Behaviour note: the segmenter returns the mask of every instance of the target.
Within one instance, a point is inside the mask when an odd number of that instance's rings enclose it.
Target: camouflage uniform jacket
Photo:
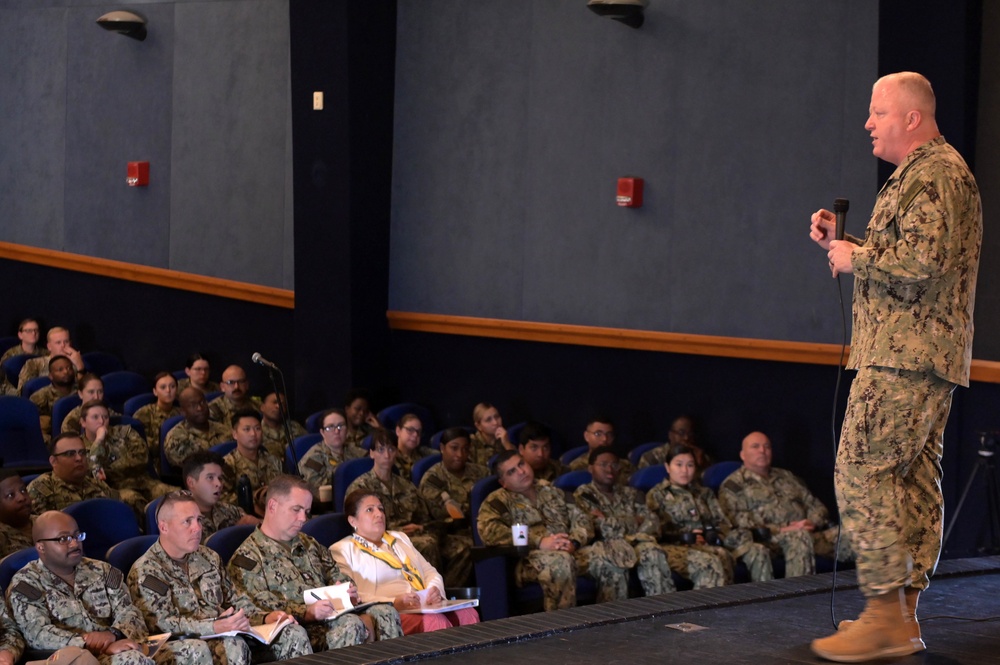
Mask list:
[[[741,528],[752,528],[767,526],[774,534],[790,522],[807,519],[813,522],[817,529],[823,529],[828,523],[828,513],[826,508],[806,487],[803,481],[787,470],[772,467],[768,478],[762,477],[742,466],[725,480],[719,489],[719,501],[726,514],[734,525]]]
[[[502,444],[497,440],[492,438],[488,438],[484,433],[477,431],[471,435],[470,440],[471,449],[470,451],[469,462],[476,463],[489,469],[489,462],[492,457],[500,452],[503,448]]]
[[[121,572],[107,563],[83,557],[77,567],[73,586],[46,568],[40,560],[32,561],[13,577],[8,595],[13,613],[29,646],[35,649],[55,650],[68,646],[85,647],[83,634],[88,632],[118,630],[131,640],[143,640],[147,635],[146,627],[139,612],[133,603]]]
[[[345,496],[356,490],[361,489],[374,492],[379,496],[385,510],[386,520],[386,529],[396,529],[407,524],[418,524],[426,526],[430,519],[430,512],[424,500],[412,482],[395,474],[391,474],[389,484],[383,483],[373,469],[354,480],[348,488]]]
[[[27,533],[0,521],[0,558],[19,550],[30,547],[33,547],[34,543],[31,534],[31,529],[33,524],[34,518],[29,522]]]
[[[33,511],[37,514],[50,510],[60,510],[73,503],[87,499],[104,497],[121,500],[120,494],[105,483],[95,478],[89,474],[85,476],[81,485],[72,485],[55,476],[50,472],[46,472],[35,479],[29,484],[27,489],[33,500]]]
[[[879,193],[863,240],[847,238],[861,247],[852,253],[851,261],[854,274],[853,328],[849,368],[880,366],[932,373],[952,383],[968,386],[973,336],[973,315],[982,231],[982,211],[978,187],[963,158],[940,136],[914,149],[899,165]]]
[[[195,452],[208,449],[212,446],[232,440],[232,428],[209,420],[207,430],[203,431],[192,426],[185,420],[179,423],[170,430],[164,440],[164,448],[167,459],[173,466],[182,467],[185,459],[191,454]]]
[[[35,405],[39,412],[41,429],[47,442],[50,439],[52,434],[52,407],[54,403],[64,395],[57,392],[54,386],[50,384],[34,392],[29,398],[31,402]],[[70,392],[66,394],[72,394],[72,390]]]
[[[73,431],[82,433],[82,427],[80,422],[82,405],[78,405],[67,413],[63,420],[60,428],[60,432],[66,432]],[[120,417],[122,414],[112,409],[109,409],[109,417]]]
[[[236,492],[237,483],[241,475],[247,475],[254,492],[267,485],[275,477],[283,473],[282,459],[270,453],[261,445],[257,452],[257,461],[252,461],[245,457],[236,448],[223,457],[229,468],[224,474],[224,486],[221,500],[228,503],[234,504],[238,503]]]
[[[601,540],[620,538],[633,542],[644,540],[652,542],[657,540],[660,530],[660,521],[655,512],[649,509],[642,501],[641,492],[629,486],[615,486],[610,497],[592,482],[580,486],[576,489],[573,496],[577,506],[592,519],[596,536]],[[600,512],[604,517],[592,515],[595,510]]]
[[[16,385],[11,384],[7,376],[6,372],[0,371],[0,395],[15,395],[19,394]],[[2,363],[10,358],[25,355],[23,348],[19,343],[6,350],[0,358],[0,363]],[[48,355],[48,350],[43,347],[36,347],[38,351],[38,355]]]
[[[583,546],[593,538],[593,526],[589,517],[574,504],[567,501],[563,491],[543,481],[536,480],[534,486],[536,497],[534,503],[525,495],[513,493],[501,487],[489,495],[480,508],[477,521],[479,533],[484,544],[494,546],[509,546],[513,544],[511,526],[518,523],[529,526],[528,534],[529,546],[536,550],[544,537],[563,532]]]
[[[233,402],[224,394],[212,400],[209,404],[209,416],[210,420],[221,423],[231,430],[231,416],[238,410],[245,407],[251,407],[259,411],[261,404],[261,398],[252,396],[245,398],[244,402],[238,405]]]
[[[9,609],[6,602],[0,602],[0,651],[7,651],[12,654],[14,662],[18,662],[23,652],[25,644],[23,638],[17,625],[11,616]]]
[[[550,482],[567,471],[567,470],[557,459],[551,458],[546,461],[545,467],[542,470],[534,472],[536,480],[544,480]]]
[[[163,412],[155,402],[141,407],[131,416],[142,423],[146,436],[149,451],[152,454],[159,450],[159,432],[164,422],[171,417],[182,415],[178,407],[172,407],[169,412]]]
[[[470,515],[471,504],[470,499],[471,490],[475,483],[489,475],[489,471],[482,466],[468,461],[461,476],[457,476],[449,471],[439,462],[427,470],[420,482],[419,491],[428,506],[433,517],[438,520],[443,520],[449,517],[442,498],[441,493],[447,492],[450,498],[457,502],[466,516]]]
[[[289,442],[285,430],[284,426],[281,422],[276,428],[271,426],[265,422],[262,422],[263,445],[273,454],[284,460],[285,450]],[[289,426],[293,440],[308,433],[303,426],[293,420],[289,420]]]
[[[235,552],[228,565],[228,571],[235,588],[252,599],[256,605],[270,611],[281,610],[293,614],[303,624],[306,610],[303,595],[305,590],[354,580],[341,572],[328,549],[306,534],[300,533],[289,543],[282,543],[269,538],[257,527]]]
[[[618,460],[619,464],[619,472],[616,481],[620,484],[627,485],[630,477],[635,470],[627,459],[622,458]],[[582,455],[572,460],[566,468],[564,472],[571,471],[589,471],[589,458],[590,452],[588,451]]]
[[[210,536],[216,532],[224,528],[235,525],[246,515],[242,508],[225,502],[220,499],[212,508],[212,510],[208,515],[202,514],[202,544]]]
[[[220,391],[220,386],[217,382],[211,381],[206,381],[204,393],[212,393]],[[178,379],[177,390],[177,395],[180,395],[181,392],[188,387],[191,386],[191,382],[189,378]]]
[[[204,546],[185,556],[181,563],[170,558],[158,540],[137,560],[128,576],[128,587],[151,633],[170,632],[177,634],[204,635],[212,634],[215,619],[226,608],[242,609],[253,625],[261,625],[267,613],[258,608],[246,595],[237,592],[223,568],[219,555]]]
[[[30,379],[47,375],[48,373],[49,352],[46,348],[43,355],[34,357],[26,361],[19,373],[17,389],[17,393],[21,394],[24,386]]]
[[[412,472],[414,464],[419,460],[439,453],[430,447],[422,445],[415,449],[410,457],[405,457],[401,451],[397,453],[394,464],[398,471],[399,475],[412,480]]]
[[[662,535],[667,540],[674,540],[682,534],[708,526],[715,526],[724,537],[732,528],[732,524],[711,490],[693,481],[689,487],[683,487],[673,484],[669,479],[665,479],[650,490],[646,496],[647,506],[657,513],[662,523]]]
[[[321,440],[309,449],[299,462],[298,469],[304,480],[312,487],[316,489],[323,485],[332,485],[336,466],[350,458],[346,453],[346,444],[339,453],[334,451]]]
[[[108,484],[117,488],[129,488],[138,489],[143,487],[143,479],[150,479],[148,466],[149,456],[146,442],[140,434],[127,425],[109,426],[104,440],[100,443],[89,441],[84,433],[84,443],[89,453],[91,469],[103,468],[106,474]]]

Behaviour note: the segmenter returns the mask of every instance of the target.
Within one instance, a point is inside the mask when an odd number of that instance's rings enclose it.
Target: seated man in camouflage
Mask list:
[[[470,514],[470,495],[473,484],[490,474],[487,468],[468,461],[471,453],[470,435],[460,426],[443,431],[440,442],[441,462],[430,467],[420,481],[419,491],[430,511],[433,518],[447,526],[441,552],[445,565],[443,577],[446,587],[459,587],[467,584],[472,571],[471,551],[472,547],[472,533],[467,518]]]
[[[71,394],[75,385],[76,377],[71,361],[66,356],[55,356],[48,360],[48,373],[51,383],[31,394],[29,398],[39,411],[39,420],[44,440],[49,441],[52,435],[52,407],[57,400]]]
[[[89,468],[87,451],[83,441],[78,432],[61,433],[49,444],[51,472],[44,473],[32,480],[27,489],[32,499],[34,510],[38,513],[51,510],[60,510],[73,503],[87,499],[104,497],[121,500],[121,496],[118,491],[108,486],[105,482],[94,477]]]
[[[33,526],[33,503],[25,483],[15,470],[0,470],[0,558],[18,550],[33,546],[32,530]]]
[[[48,355],[48,350],[39,345],[40,329],[38,322],[30,318],[22,321],[19,325],[17,335],[19,343],[5,350],[0,358],[0,364],[11,358],[23,355]],[[17,395],[16,385],[11,384],[5,372],[0,371],[0,395]]]
[[[414,546],[434,568],[441,569],[440,540],[440,524],[431,521],[430,511],[416,487],[410,480],[392,472],[397,450],[394,434],[384,429],[378,429],[373,432],[370,455],[374,462],[373,468],[353,481],[347,489],[345,496],[357,490],[365,490],[378,495],[385,510],[386,528],[403,532],[409,537]]]
[[[592,518],[597,539],[596,547],[599,543],[622,567],[635,568],[645,595],[650,596],[676,591],[666,553],[657,543],[660,526],[658,518],[644,503],[638,490],[618,481],[620,474],[620,459],[611,445],[596,446],[586,457],[589,464],[588,469],[592,477],[592,482],[581,485],[574,491],[574,499],[578,507]]]
[[[24,640],[16,623],[11,616],[7,602],[0,602],[0,665],[14,665],[21,659],[25,646]],[[45,660],[46,665],[98,665],[98,661],[89,651],[81,647],[66,647],[56,651]]]
[[[235,412],[231,418],[233,438],[238,446],[224,457],[228,472],[224,479],[223,501],[234,504],[240,503],[237,496],[237,486],[242,476],[246,476],[249,481],[257,516],[263,515],[264,501],[264,494],[270,480],[282,473],[282,459],[270,453],[262,444],[261,416],[255,409],[248,407]]]
[[[181,467],[188,456],[199,450],[207,450],[212,446],[229,441],[232,436],[232,430],[230,426],[210,421],[204,393],[196,388],[188,387],[180,393],[179,402],[180,410],[185,419],[170,430],[164,440],[164,454],[172,466]]]
[[[13,614],[30,649],[53,650],[68,647],[84,647],[97,657],[102,665],[152,665],[156,663],[174,663],[177,656],[183,656],[186,662],[210,665],[211,657],[204,642],[183,640],[167,643],[152,659],[143,654],[143,644],[147,636],[146,624],[133,603],[120,571],[104,562],[83,557],[81,541],[85,537],[72,517],[56,510],[41,514],[36,521],[34,539],[39,559],[31,562],[14,575],[8,595]]]
[[[480,508],[478,516],[478,530],[485,545],[511,546],[513,542],[511,527],[515,524],[527,524],[529,553],[517,562],[514,582],[519,586],[532,582],[540,583],[543,591],[544,609],[550,611],[574,606],[576,602],[576,580],[578,570],[596,580],[598,591],[598,602],[627,598],[627,567],[615,561],[605,548],[587,545],[593,537],[593,528],[590,518],[573,503],[567,501],[565,493],[544,481],[536,481],[531,468],[516,451],[502,451],[494,463],[494,469],[502,487],[489,495]]]
[[[23,365],[18,377],[17,394],[22,394],[23,388],[26,382],[33,378],[45,375],[48,368],[49,357],[60,355],[69,358],[74,368],[74,377],[85,370],[82,355],[72,346],[68,330],[60,327],[53,327],[47,332],[46,354],[29,360]]]
[[[147,502],[177,489],[150,476],[148,449],[145,439],[129,425],[110,425],[110,409],[104,400],[93,400],[83,404],[81,408],[82,437],[89,453],[92,469],[99,469],[103,471],[107,483],[118,490],[124,500],[142,513]]]
[[[644,453],[638,463],[638,468],[664,465],[669,452],[672,446],[682,444],[691,448],[694,452],[699,478],[701,472],[711,464],[711,458],[705,453],[703,449],[695,444],[696,437],[693,422],[688,416],[680,416],[673,421],[669,430],[667,442]]]
[[[186,459],[182,471],[183,482],[197,503],[201,512],[203,542],[214,533],[221,529],[239,524],[257,525],[261,522],[257,517],[248,515],[240,507],[222,501],[222,492],[227,466],[222,456],[212,451],[207,450],[195,452]]]
[[[237,549],[228,565],[228,571],[236,589],[251,598],[257,606],[266,609],[281,607],[293,614],[309,633],[313,649],[317,651],[340,648],[378,639],[386,639],[403,636],[398,612],[389,604],[373,605],[363,614],[346,613],[331,619],[336,610],[327,599],[307,605],[303,599],[305,590],[346,582],[353,586],[353,580],[340,571],[329,550],[311,537],[301,532],[301,528],[308,518],[313,498],[309,486],[301,479],[286,474],[273,479],[268,489],[263,523]],[[358,601],[355,588],[354,601]]]
[[[259,408],[262,419],[263,444],[271,453],[284,460],[286,448],[290,442],[284,423],[287,417],[292,440],[308,433],[303,426],[288,416],[287,403],[285,396],[277,393],[273,392],[265,396]]]
[[[209,404],[209,418],[213,421],[229,425],[235,412],[249,408],[259,410],[261,403],[260,397],[252,397],[249,393],[249,381],[244,370],[239,365],[230,365],[223,373],[220,386],[223,394],[212,400]]]
[[[589,459],[592,452],[601,447],[614,445],[615,439],[615,430],[611,419],[604,416],[597,416],[588,421],[583,433],[583,437],[588,449],[585,453],[571,461],[568,467],[568,471],[589,470],[590,464]],[[616,481],[622,484],[627,484],[630,477],[634,470],[627,459],[617,459],[618,473]]]
[[[267,612],[257,607],[252,600],[234,588],[217,553],[201,545],[200,509],[188,492],[174,492],[164,497],[156,517],[160,534],[158,539],[133,566],[128,576],[128,586],[150,632],[200,636],[215,635],[234,630],[247,630],[250,626],[280,621],[289,615],[279,610]],[[269,646],[244,636],[226,636],[206,640],[216,665],[243,665],[266,660],[283,660],[311,653],[308,635],[302,626],[294,624],[285,627]]]
[[[747,529],[764,529],[769,533],[768,544],[773,554],[784,554],[786,566],[786,578],[815,573],[815,555],[833,556],[839,527],[831,526],[827,509],[807,488],[803,481],[789,471],[772,467],[772,447],[770,439],[762,432],[752,432],[743,439],[740,456],[744,465],[728,477],[719,488],[719,500],[722,507],[736,527]],[[838,560],[847,561],[853,557],[846,534],[840,540]]]
[[[519,443],[517,452],[531,468],[535,479],[551,481],[566,471],[561,463],[551,457],[551,433],[545,425],[537,422],[528,422],[521,430],[519,434]]]

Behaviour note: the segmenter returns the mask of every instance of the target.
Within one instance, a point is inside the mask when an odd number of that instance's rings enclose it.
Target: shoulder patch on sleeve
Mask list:
[[[142,586],[161,596],[166,595],[169,590],[169,586],[163,581],[151,575],[147,575],[140,584]]]
[[[304,463],[304,466],[312,470],[317,472],[321,472],[324,468],[323,464],[319,461],[314,459],[310,459]]]
[[[499,497],[495,497],[487,502],[497,513],[502,515],[509,512],[508,507]]]
[[[231,563],[236,566],[245,570],[250,571],[256,567],[258,562],[242,554],[238,554],[231,559]]]
[[[121,571],[113,567],[110,566],[104,578],[105,586],[110,589],[117,589],[121,586],[123,579],[123,575]]]
[[[17,585],[13,587],[12,592],[19,593],[31,601],[37,600],[43,596],[42,591],[25,581],[20,581]]]

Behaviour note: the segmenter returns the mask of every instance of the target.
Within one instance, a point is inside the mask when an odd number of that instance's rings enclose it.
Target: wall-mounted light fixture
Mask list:
[[[639,28],[644,23],[644,10],[650,0],[589,0],[587,7],[599,15],[614,19],[634,28]]]
[[[145,18],[139,15],[129,11],[112,11],[100,17],[97,21],[98,25],[107,30],[116,32],[140,41],[144,41],[147,35]]]

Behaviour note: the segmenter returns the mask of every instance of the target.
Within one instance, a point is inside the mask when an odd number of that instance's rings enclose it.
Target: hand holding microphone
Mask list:
[[[841,273],[852,273],[851,256],[856,247],[852,242],[844,241],[844,230],[849,203],[847,199],[839,198],[835,200],[833,213],[825,209],[820,209],[811,216],[810,237],[828,252],[828,256],[831,272],[834,277]]]

